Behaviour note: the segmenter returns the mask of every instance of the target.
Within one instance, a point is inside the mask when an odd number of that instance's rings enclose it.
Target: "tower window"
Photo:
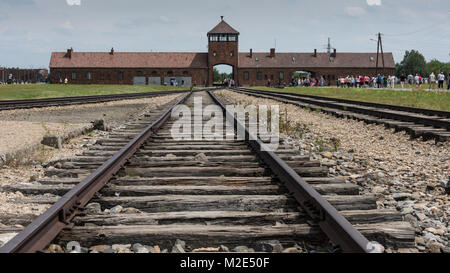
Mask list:
[[[215,58],[217,55],[217,54],[214,50],[213,55]]]
[[[211,35],[210,37],[210,41],[213,42],[217,42],[219,40],[217,35]]]
[[[233,57],[234,56],[234,52],[232,50],[230,53],[230,57]]]
[[[233,35],[230,35],[228,38],[228,39],[230,42],[234,42],[237,41],[237,36]]]
[[[226,42],[227,40],[227,35],[220,35],[220,38],[219,38],[221,42]]]

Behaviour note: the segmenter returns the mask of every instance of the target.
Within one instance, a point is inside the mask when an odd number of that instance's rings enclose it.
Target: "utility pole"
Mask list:
[[[328,39],[327,53],[331,53],[331,40],[329,36]]]
[[[379,65],[379,60],[380,50],[381,48],[381,54],[383,67],[383,71],[385,69],[385,65],[384,54],[382,42],[382,34],[380,33],[378,33],[377,50],[376,70],[376,72],[377,76],[378,75]]]

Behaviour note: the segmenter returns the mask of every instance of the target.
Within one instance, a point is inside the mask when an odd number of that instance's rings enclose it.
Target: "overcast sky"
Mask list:
[[[226,0],[171,0],[159,1],[137,0],[0,0],[0,66],[39,67],[48,67],[51,51],[64,51],[71,46],[76,51],[108,51],[113,46],[116,51],[180,51],[207,52],[206,33],[218,23],[221,15],[225,15],[225,20],[240,32],[240,52],[247,52],[251,47],[255,51],[265,52],[275,45],[278,52],[311,52],[316,48],[320,51],[325,51],[327,37],[331,37],[332,46],[343,52],[376,52],[377,43],[370,40],[378,32],[384,33],[384,48],[386,52],[393,52],[396,63],[401,61],[405,50],[416,49],[423,53],[428,60],[435,58],[445,62],[450,62],[450,0]]]

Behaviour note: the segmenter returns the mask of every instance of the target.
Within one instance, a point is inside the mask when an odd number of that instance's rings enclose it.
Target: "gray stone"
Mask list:
[[[62,147],[62,140],[60,136],[54,135],[46,135],[43,137],[43,141],[42,139],[41,144],[51,147],[59,149],[63,148]]]
[[[186,245],[185,241],[183,241],[179,239],[178,238],[175,242],[175,245],[177,245],[177,244],[182,246],[184,249],[186,246]]]
[[[123,211],[123,207],[119,205],[116,206],[110,209],[109,213],[113,214],[117,214],[122,212]]]
[[[109,248],[108,248],[101,253],[104,253],[109,254],[117,252],[111,247]]]
[[[380,178],[384,178],[386,175],[382,172],[381,171],[377,173],[377,177]]]
[[[6,154],[2,154],[4,153],[0,154],[0,158],[2,162],[2,163],[6,163],[7,159]]]
[[[85,208],[85,212],[89,214],[100,214],[101,212],[101,205],[98,203],[89,203]]]
[[[209,162],[208,158],[207,157],[204,153],[200,153],[196,155],[194,159],[195,161],[202,162]]]
[[[113,246],[112,244],[112,249],[116,251],[125,249],[129,249],[131,248],[131,244],[121,245],[123,244],[114,244]]]
[[[255,250],[258,252],[268,252],[281,253],[283,250],[283,248],[279,241],[275,240],[269,240],[267,241],[261,241],[256,243]]]
[[[230,252],[229,248],[223,245],[221,245],[219,251],[222,252]]]
[[[150,246],[145,246],[149,252],[150,253],[154,253],[152,254],[159,253],[154,247]]]
[[[301,249],[300,249],[293,247],[291,248],[287,248],[282,251],[282,253],[302,253]]]
[[[410,194],[408,193],[395,193],[392,195],[393,197],[396,201],[400,201],[405,200],[410,197]]]
[[[403,215],[412,214],[414,212],[413,208],[409,207],[405,207],[407,208],[403,208],[401,212]]]
[[[371,241],[367,247],[367,250],[371,253],[384,253],[385,249],[384,246],[379,243],[375,241]]]
[[[428,243],[427,247],[430,251],[432,253],[441,253],[441,249],[445,247],[443,244],[437,242],[433,242],[429,244]]]
[[[185,251],[182,245],[178,244],[175,244],[172,249],[171,253],[185,253]]]
[[[132,246],[132,248],[133,252],[138,253],[150,253],[149,249],[138,243],[137,243]]]
[[[375,186],[372,190],[373,193],[379,194],[384,193],[386,189],[383,187],[379,186]]]
[[[231,251],[241,253],[246,253],[250,252],[248,247],[244,246],[238,246],[236,247]]]
[[[419,221],[424,221],[427,217],[424,213],[416,212],[415,214]]]

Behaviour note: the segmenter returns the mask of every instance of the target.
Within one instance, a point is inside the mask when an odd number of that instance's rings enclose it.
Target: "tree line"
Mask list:
[[[415,50],[407,51],[406,50],[403,60],[399,63],[396,64],[395,71],[397,77],[400,77],[402,74],[407,75],[413,75],[418,74],[424,77],[428,77],[433,71],[436,75],[443,71],[446,76],[450,73],[450,62],[445,63],[440,61],[436,59],[426,62],[425,58],[419,51]]]

